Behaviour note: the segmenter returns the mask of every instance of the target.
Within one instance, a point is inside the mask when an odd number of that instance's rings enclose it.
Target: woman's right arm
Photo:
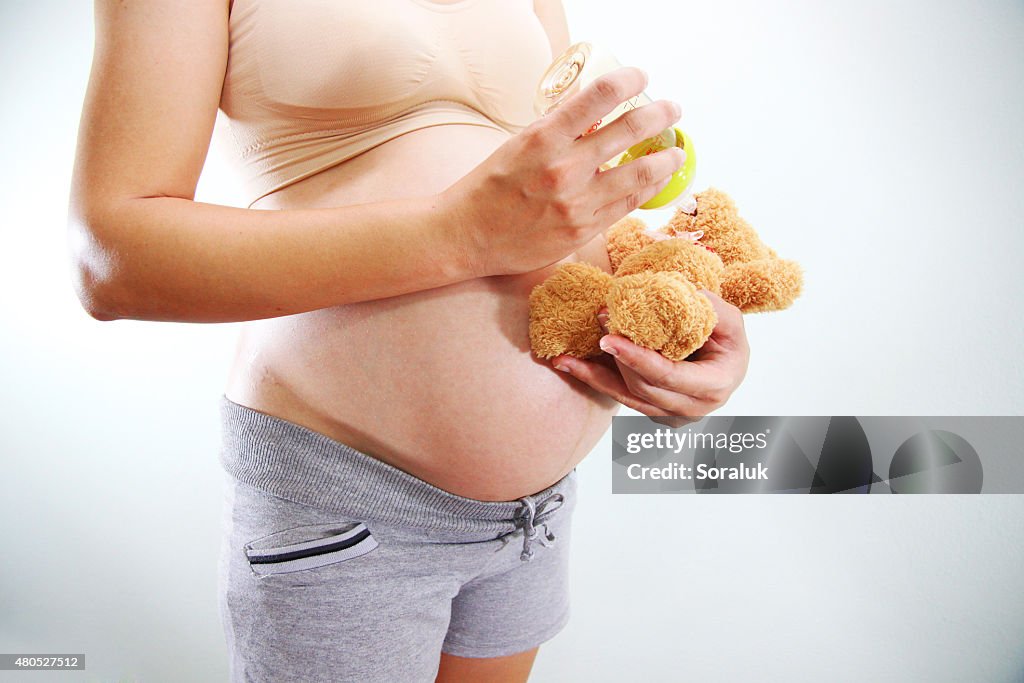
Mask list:
[[[667,106],[642,108],[574,144],[572,132],[584,119],[595,120],[646,85],[637,69],[625,69],[593,85],[506,143],[462,180],[437,195],[330,208],[263,211],[194,202],[195,189],[210,145],[229,50],[227,0],[95,0],[96,36],[94,59],[80,125],[69,210],[69,234],[77,291],[85,309],[98,320],[131,319],[191,322],[229,322],[274,317],[423,290],[478,277],[528,271],[556,262],[658,191],[681,161],[664,151],[599,176],[595,171],[601,161],[675,121]]]
[[[95,9],[96,38],[93,64],[81,120],[69,211],[70,238],[79,298],[92,316],[103,321],[121,318],[197,322],[241,321],[290,314],[348,302],[389,296],[459,281],[475,275],[454,225],[440,210],[436,196],[331,209],[259,211],[195,202],[194,195],[214,126],[226,66],[228,43],[228,0],[96,0]]]

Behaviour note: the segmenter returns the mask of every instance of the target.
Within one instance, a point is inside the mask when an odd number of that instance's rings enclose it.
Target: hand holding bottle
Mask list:
[[[678,146],[665,148],[618,166],[600,170],[608,160],[666,130],[679,120],[681,113],[677,104],[662,100],[632,108],[592,131],[594,123],[607,118],[617,107],[643,93],[647,83],[646,74],[635,67],[620,67],[601,75],[562,101],[559,106],[504,143],[477,167],[439,195],[440,205],[449,212],[477,276],[521,273],[542,268],[569,255],[611,225],[657,195],[685,163],[687,154]]]

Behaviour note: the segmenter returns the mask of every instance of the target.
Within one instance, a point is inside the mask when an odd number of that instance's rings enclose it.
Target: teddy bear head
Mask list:
[[[775,257],[774,251],[767,247],[747,221],[741,217],[734,202],[726,193],[714,188],[710,188],[696,196],[695,208],[691,214],[679,209],[663,229],[666,234],[674,236],[690,233],[701,233],[700,243],[715,252],[726,266],[739,262],[743,263]]]
[[[690,213],[678,208],[666,225],[657,230],[647,230],[643,221],[633,217],[625,217],[610,228],[607,234],[609,260],[616,275],[625,266],[629,273],[667,271],[681,272],[701,287],[714,292],[746,313],[781,310],[789,307],[802,291],[802,270],[796,262],[780,259],[774,250],[766,245],[751,226],[739,213],[733,200],[724,192],[711,188],[696,195],[695,207]]]

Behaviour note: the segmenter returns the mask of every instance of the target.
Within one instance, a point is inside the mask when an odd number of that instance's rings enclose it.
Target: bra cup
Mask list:
[[[230,19],[231,46],[222,105],[226,112],[252,104],[287,117],[344,122],[360,129],[386,120],[422,102],[446,98],[476,108],[499,124],[516,130],[533,120],[533,89],[552,58],[547,37],[528,0],[477,0],[459,11],[435,12],[412,0],[235,0]]]
[[[239,154],[240,167],[254,203],[263,196],[340,163],[397,136],[429,126],[452,124],[483,126],[515,134],[535,120],[533,91],[552,58],[549,40],[530,0],[461,0],[453,4],[419,0],[234,0],[229,19],[229,51],[220,104]]]
[[[528,125],[536,116],[533,110],[534,92],[541,77],[553,59],[547,34],[531,7],[527,12],[517,7],[515,1],[495,0],[485,20],[469,12],[458,16],[446,27],[447,39],[453,58],[464,71],[463,88],[471,92],[477,108],[494,121],[515,132]]]
[[[231,51],[237,53],[251,51],[251,59],[238,59],[239,66],[250,68],[259,84],[259,93],[252,93],[272,109],[310,113],[319,109],[332,118],[344,118],[346,111],[352,110],[353,118],[359,120],[359,110],[396,107],[414,98],[441,55],[441,35],[410,13],[386,13],[378,3],[361,0],[262,0],[254,3],[247,30]]]

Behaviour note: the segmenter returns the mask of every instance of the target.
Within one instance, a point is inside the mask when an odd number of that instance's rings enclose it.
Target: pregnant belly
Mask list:
[[[416,293],[244,324],[226,393],[234,401],[319,431],[458,495],[485,500],[509,500],[541,490],[565,475],[590,451],[606,429],[618,405],[529,353],[527,296],[531,288],[552,272],[554,266],[524,275],[484,278]],[[483,127],[448,125],[414,131],[260,201],[256,208],[278,209],[337,206],[439,192],[471,170],[506,139],[508,135]]]

